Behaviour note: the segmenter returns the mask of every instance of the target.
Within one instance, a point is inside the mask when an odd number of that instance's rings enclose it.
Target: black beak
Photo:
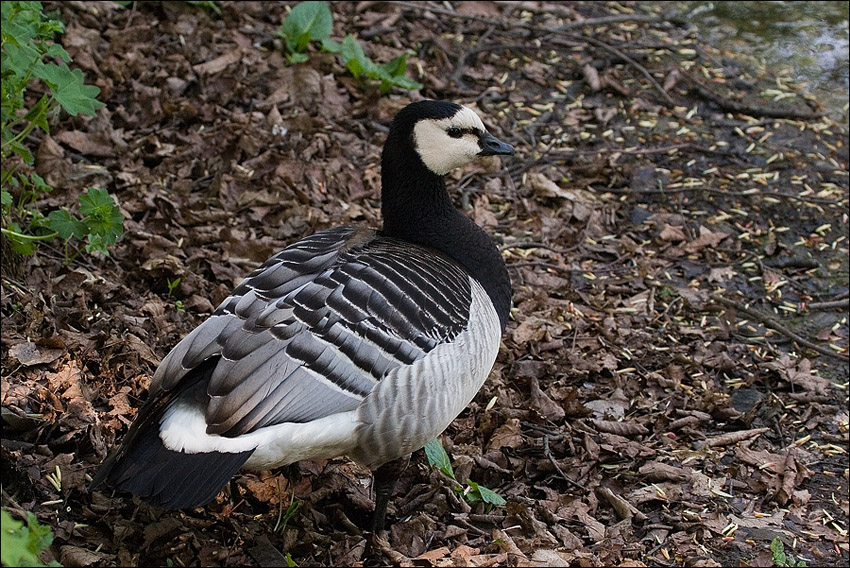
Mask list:
[[[479,143],[483,150],[478,154],[479,156],[502,155],[514,155],[514,149],[511,145],[501,141],[490,134],[486,132],[480,136]]]

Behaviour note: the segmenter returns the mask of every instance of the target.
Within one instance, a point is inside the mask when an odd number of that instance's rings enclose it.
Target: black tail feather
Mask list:
[[[104,463],[105,474],[103,479],[94,479],[91,489],[103,481],[117,489],[130,492],[149,504],[169,509],[179,509],[201,506],[212,500],[249,458],[253,450],[237,453],[227,453],[221,452],[189,454],[170,450],[164,447],[156,428],[146,428],[136,436],[132,447],[127,449],[115,463]]]
[[[149,504],[169,509],[177,509],[201,506],[212,500],[249,458],[253,450],[237,453],[214,452],[189,454],[166,449],[159,436],[160,420],[166,408],[177,399],[191,400],[206,396],[205,387],[218,358],[212,358],[195,369],[184,380],[181,390],[164,393],[160,391],[144,405],[135,421],[126,435],[120,448],[107,458],[89,485],[89,492],[104,483],[117,489],[130,492]]]

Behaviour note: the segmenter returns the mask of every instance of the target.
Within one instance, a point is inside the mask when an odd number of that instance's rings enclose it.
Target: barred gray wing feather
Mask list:
[[[399,366],[412,364],[440,344],[450,341],[467,326],[472,295],[468,275],[456,262],[436,252],[382,236],[344,227],[317,233],[280,252],[251,274],[218,308],[212,317],[191,333],[166,357],[155,375],[152,389],[173,390],[187,373],[212,357],[218,358],[207,385],[209,400],[206,410],[207,433],[233,437],[264,427],[285,422],[304,422],[355,409],[382,378]]]

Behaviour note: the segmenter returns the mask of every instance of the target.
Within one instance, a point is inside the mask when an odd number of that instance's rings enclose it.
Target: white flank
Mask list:
[[[305,459],[327,459],[348,453],[354,442],[354,431],[357,425],[354,410],[337,414],[305,423],[286,423],[262,428],[254,432],[233,438],[208,434],[202,410],[197,407],[178,403],[167,409],[160,423],[160,436],[166,449],[191,453],[237,453],[250,450],[255,451],[244,466],[250,469],[269,469]]]
[[[371,468],[419,449],[442,432],[472,400],[489,375],[499,350],[501,329],[498,316],[488,295],[478,282],[471,278],[472,300],[468,325],[452,342],[439,345],[424,357],[411,365],[399,367],[382,380],[357,409],[360,425],[357,430],[357,446],[348,455],[363,466]]]
[[[454,128],[465,130],[471,129],[481,133],[487,132],[479,116],[472,110],[464,106],[454,116],[442,119],[420,120],[414,125],[414,144],[423,162],[430,170],[439,175],[444,175],[453,169],[473,161],[481,151],[478,134],[469,133],[459,138],[453,138],[447,134],[447,130]]]

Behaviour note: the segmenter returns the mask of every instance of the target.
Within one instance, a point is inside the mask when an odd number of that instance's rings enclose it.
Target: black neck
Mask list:
[[[510,281],[502,256],[486,232],[457,210],[452,203],[443,179],[426,168],[410,145],[388,140],[382,156],[382,212],[384,224],[383,231],[385,235],[406,240],[439,250],[461,264],[484,287],[495,307],[503,329],[506,325],[511,303]]]

